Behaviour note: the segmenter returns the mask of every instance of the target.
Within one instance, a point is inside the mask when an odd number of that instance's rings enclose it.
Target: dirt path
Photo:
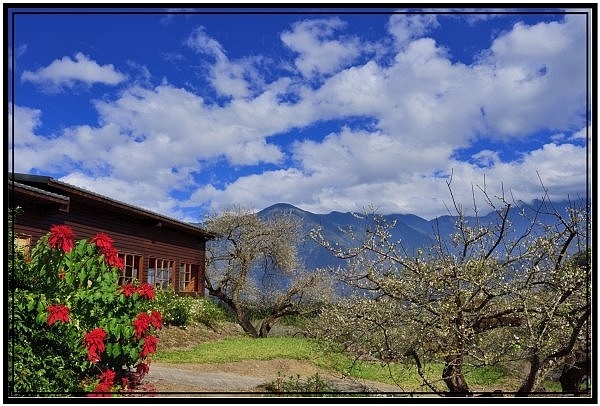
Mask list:
[[[321,378],[327,381],[329,385],[341,392],[392,392],[399,391],[398,387],[375,382],[360,382],[332,374],[322,370],[307,362],[285,359],[264,361],[248,361],[219,364],[172,364],[155,362],[151,364],[150,372],[146,378],[146,382],[153,384],[160,396],[179,396],[183,397],[219,395],[228,396],[259,396],[265,392],[264,385],[280,378],[286,381],[290,377],[300,376],[304,378],[311,377],[318,373]]]

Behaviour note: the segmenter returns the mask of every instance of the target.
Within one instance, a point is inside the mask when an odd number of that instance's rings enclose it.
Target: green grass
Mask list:
[[[220,341],[210,342],[201,344],[191,349],[181,350],[159,350],[152,359],[156,361],[172,363],[221,363],[251,360],[291,359],[308,361],[321,368],[340,373],[344,373],[356,378],[381,382],[399,386],[401,391],[427,391],[414,365],[394,364],[386,366],[376,362],[356,362],[346,354],[323,349],[316,340],[294,337],[272,337],[257,339],[246,337],[231,337]],[[514,390],[504,369],[497,367],[485,367],[472,370],[466,369],[467,379],[473,390],[497,389]],[[425,366],[424,370],[428,378],[441,390],[445,390],[445,385],[440,379],[443,368],[443,363],[433,363]]]
[[[273,337],[257,339],[246,337],[239,338],[229,338],[219,341],[205,343],[188,350],[176,350],[158,351],[152,359],[159,361],[173,363],[215,363],[234,362],[248,360],[268,360],[280,358],[303,360],[308,360],[318,355],[318,345],[315,341],[301,338],[281,337]]]

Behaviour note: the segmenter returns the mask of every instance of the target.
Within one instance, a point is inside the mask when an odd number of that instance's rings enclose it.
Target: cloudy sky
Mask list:
[[[541,196],[540,178],[554,200],[585,197],[589,136],[587,66],[590,16],[581,10],[538,10],[536,14],[486,8],[470,14],[437,9],[416,13],[379,8],[375,14],[358,9],[321,9],[274,13],[210,13],[206,10],[139,9],[132,14],[102,9],[103,13],[66,13],[21,11],[9,17],[9,120],[15,124],[9,135],[9,164],[17,172],[46,175],[101,194],[183,220],[198,221],[207,213],[238,205],[259,210],[277,202],[286,202],[316,213],[357,210],[373,205],[381,212],[412,213],[428,218],[447,213],[450,198],[446,183],[451,175],[454,194],[468,207],[472,205],[472,186],[484,186],[494,195],[503,191],[524,202]]]

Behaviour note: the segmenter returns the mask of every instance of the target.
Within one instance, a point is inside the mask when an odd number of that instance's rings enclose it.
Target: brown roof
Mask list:
[[[46,176],[13,173],[9,175],[9,188],[12,187],[15,192],[27,193],[38,198],[56,202],[69,202],[69,196],[77,196],[94,201],[115,210],[127,212],[130,215],[140,218],[148,219],[169,227],[199,235],[207,239],[213,239],[214,235],[193,224],[184,222],[132,205],[62,182]],[[65,192],[68,196],[63,195],[55,192]],[[52,191],[47,190],[49,187]]]

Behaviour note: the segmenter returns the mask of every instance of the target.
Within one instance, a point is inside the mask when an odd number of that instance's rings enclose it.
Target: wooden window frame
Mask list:
[[[179,292],[195,292],[194,285],[194,279],[192,276],[192,272],[194,265],[190,263],[180,262],[179,267]]]
[[[137,280],[137,281],[141,280],[142,271],[143,263],[143,256],[139,254],[127,252],[123,252],[118,255],[123,261],[125,268],[121,273],[119,280],[119,285],[126,283],[130,284]],[[126,275],[130,269],[131,271],[132,269],[131,276]],[[132,258],[130,262],[128,262],[128,258]]]
[[[157,288],[165,289],[173,286],[173,280],[175,261],[168,259],[151,257],[149,258],[148,277],[148,283]]]

